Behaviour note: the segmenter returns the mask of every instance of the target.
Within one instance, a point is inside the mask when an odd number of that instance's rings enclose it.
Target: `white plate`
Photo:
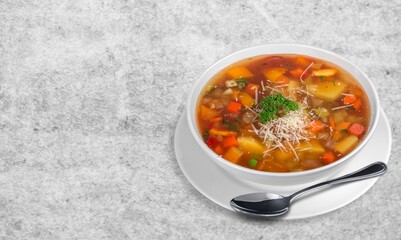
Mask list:
[[[232,210],[229,203],[232,198],[245,193],[267,191],[282,194],[288,192],[288,190],[281,191],[266,185],[253,183],[239,179],[227,173],[219,167],[206,155],[196,143],[190,132],[184,112],[181,116],[176,128],[174,140],[176,158],[181,169],[188,180],[198,191],[212,201],[227,209]],[[341,186],[328,189],[324,191],[301,198],[293,203],[289,212],[280,219],[297,219],[310,217],[327,213],[342,207],[357,199],[371,188],[377,180],[377,178],[374,178],[346,184]],[[391,133],[389,124],[385,113],[381,110],[378,124],[376,129],[370,140],[364,148],[358,155],[355,160],[348,163],[346,167],[333,176],[333,178],[349,173],[369,164],[377,161],[388,162],[391,149]]]

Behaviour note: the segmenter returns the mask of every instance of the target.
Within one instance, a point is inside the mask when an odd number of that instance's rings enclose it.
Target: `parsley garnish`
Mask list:
[[[246,79],[242,78],[238,78],[240,79],[236,79],[236,81],[238,84],[238,88],[241,89],[245,87],[247,83],[248,83]]]
[[[346,129],[341,129],[340,132],[344,133],[348,133],[348,130]]]
[[[228,126],[230,130],[234,131],[238,131],[239,129],[239,127],[229,122],[228,120],[224,119],[223,120],[223,124],[227,125]]]
[[[259,117],[262,123],[265,123],[272,120],[276,117],[277,112],[282,109],[283,109],[285,114],[289,112],[289,111],[293,111],[298,109],[298,104],[295,102],[288,99],[284,97],[280,94],[274,94],[264,98],[259,104],[262,110],[259,114]]]
[[[207,140],[209,136],[209,133],[207,129],[205,132],[204,130],[204,133],[202,135],[204,140]]]
[[[319,76],[320,80],[323,81],[325,80],[325,77],[323,76]]]

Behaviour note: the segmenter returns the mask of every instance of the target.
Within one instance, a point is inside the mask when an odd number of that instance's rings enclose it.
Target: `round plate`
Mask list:
[[[194,187],[207,198],[225,208],[232,210],[229,203],[231,199],[237,196],[252,192],[270,192],[282,194],[285,190],[281,192],[271,186],[249,182],[239,179],[234,176],[227,173],[213,162],[201,149],[197,144],[190,132],[187,122],[186,117],[184,112],[181,116],[176,129],[174,138],[175,152],[178,163],[185,176]],[[371,188],[377,180],[377,178],[370,179],[349,183],[338,187],[334,187],[296,200],[292,205],[289,212],[279,219],[297,219],[310,217],[324,214],[342,207],[357,199]],[[352,172],[369,164],[377,161],[388,162],[391,149],[391,133],[389,124],[385,113],[381,109],[378,125],[371,139],[354,160],[348,163],[345,168],[336,173],[333,178]]]

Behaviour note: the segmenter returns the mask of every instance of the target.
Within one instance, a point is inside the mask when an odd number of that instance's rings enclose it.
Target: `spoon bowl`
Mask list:
[[[233,199],[230,203],[231,207],[237,211],[242,213],[255,215],[262,216],[277,216],[285,214],[289,209],[291,199],[289,197],[285,197],[281,195],[272,193],[265,193],[259,192],[261,193],[254,193],[242,195]]]
[[[256,216],[273,217],[283,215],[288,212],[291,204],[295,199],[310,192],[336,185],[349,182],[357,181],[382,175],[387,171],[387,167],[385,163],[380,162],[376,162],[352,173],[330,180],[316,184],[298,191],[288,196],[283,196],[278,194],[261,192],[257,193],[250,193],[233,198],[230,202],[231,207],[238,212],[250,215]]]

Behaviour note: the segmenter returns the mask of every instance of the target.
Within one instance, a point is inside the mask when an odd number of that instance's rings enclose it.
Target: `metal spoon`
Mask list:
[[[379,176],[384,174],[387,170],[386,164],[381,162],[376,162],[352,173],[345,175],[341,177],[316,184],[296,192],[288,196],[284,196],[272,193],[252,193],[243,195],[233,198],[230,202],[231,207],[238,212],[247,214],[247,215],[271,217],[283,215],[288,212],[291,203],[297,198],[309,192],[338,184],[356,181]]]

